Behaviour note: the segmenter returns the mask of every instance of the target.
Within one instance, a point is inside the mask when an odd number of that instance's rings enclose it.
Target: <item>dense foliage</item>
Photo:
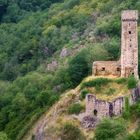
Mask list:
[[[108,120],[105,120],[101,122],[97,127],[95,133],[95,140],[117,140],[126,135],[127,134],[126,132],[126,128],[124,124],[125,124],[125,122],[121,120],[110,120],[112,121]]]
[[[115,60],[119,58],[120,50],[120,35],[121,23],[120,18],[121,10],[128,9],[138,9],[140,12],[140,2],[132,0],[77,0],[0,0],[0,81],[0,137],[7,137],[13,140],[21,140],[21,138],[28,130],[37,118],[53,104],[65,90],[74,87],[79,84],[82,79],[91,73],[91,66],[93,61],[98,60]],[[56,60],[59,64],[56,70],[51,72],[46,70],[46,64],[50,63],[52,60]],[[73,52],[73,53],[65,58],[61,58],[59,55],[63,47],[67,48]],[[139,105],[137,105],[135,111],[140,115]]]

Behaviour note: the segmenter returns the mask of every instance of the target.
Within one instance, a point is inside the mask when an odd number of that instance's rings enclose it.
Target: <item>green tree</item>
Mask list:
[[[97,127],[95,131],[95,140],[113,140],[117,139],[115,140],[120,139],[118,138],[124,135],[126,135],[126,127],[123,125],[124,121],[122,124],[122,121],[118,120],[119,121],[115,120],[103,120]]]
[[[9,140],[7,136],[4,132],[0,132],[0,140]]]
[[[71,81],[73,86],[75,86],[79,84],[82,79],[88,75],[89,71],[88,61],[87,56],[88,55],[86,51],[83,51],[81,52],[72,59],[69,63],[69,70],[68,70],[70,78]]]

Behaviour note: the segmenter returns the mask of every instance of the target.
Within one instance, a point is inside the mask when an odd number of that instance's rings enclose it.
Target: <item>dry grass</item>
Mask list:
[[[96,95],[96,99],[97,98],[102,100],[111,101],[119,97],[127,96],[130,95],[131,91],[128,89],[127,82],[125,83],[126,82],[118,83],[114,81],[120,79],[121,78],[117,78],[112,76],[108,77],[104,77],[98,76],[99,77],[91,76],[89,77],[88,77],[85,79],[84,79],[82,83],[83,83],[94,80],[98,78],[105,78],[110,79],[113,81],[99,87],[98,86],[96,87],[86,87],[85,89],[89,91],[89,93]]]

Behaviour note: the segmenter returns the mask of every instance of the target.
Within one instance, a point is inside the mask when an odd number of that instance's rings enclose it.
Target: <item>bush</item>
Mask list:
[[[127,82],[127,78],[118,78],[120,79],[116,79],[115,82],[118,84],[122,84]]]
[[[105,78],[97,78],[91,81],[86,82],[82,84],[81,89],[87,87],[94,87],[99,86],[99,87],[103,85],[105,85],[112,81],[111,79]]]
[[[87,90],[83,90],[81,93],[80,97],[81,101],[83,99],[85,99],[86,95],[90,92]]]
[[[125,108],[123,113],[123,117],[126,119],[129,119],[130,117],[130,105],[128,97],[126,97],[125,100]]]
[[[126,129],[124,125],[123,124],[125,123],[121,121],[123,120],[103,120],[97,127],[95,131],[95,140],[112,140],[119,139],[119,136],[122,136],[126,134],[125,131],[126,133]]]
[[[140,130],[138,130],[138,131],[134,133],[129,135],[125,138],[120,139],[122,140],[139,140],[140,138]]]
[[[130,76],[128,79],[128,88],[131,89],[136,88],[137,84],[137,81],[134,76]]]
[[[70,105],[68,109],[68,113],[71,114],[79,114],[84,108],[81,104],[77,103]]]
[[[0,140],[9,140],[7,136],[4,132],[0,132]]]
[[[140,101],[138,101],[138,102],[130,107],[130,112],[131,110],[130,114],[131,112],[131,116],[134,115],[139,118],[140,116]]]
[[[64,125],[62,129],[61,135],[59,136],[61,136],[61,140],[85,140],[85,139],[79,128],[73,125],[74,124],[67,123],[65,124]]]

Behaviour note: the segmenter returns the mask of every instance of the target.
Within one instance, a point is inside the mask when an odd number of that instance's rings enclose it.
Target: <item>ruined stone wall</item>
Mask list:
[[[113,115],[120,116],[122,114],[124,105],[125,103],[125,101],[123,97],[119,97],[121,98],[118,98],[112,102],[113,106]]]
[[[105,117],[109,115],[109,103],[103,100],[100,100],[96,99],[96,97],[92,94],[88,94],[86,97],[86,115],[88,115],[92,114],[96,116],[98,116],[98,118],[100,118]]]
[[[102,76],[100,75],[106,76],[107,75],[111,75],[119,77],[121,74],[121,70],[120,61],[95,61],[93,64],[92,72],[93,70],[93,75],[98,76]]]
[[[110,102],[103,100],[96,99],[96,97],[92,94],[87,94],[86,97],[86,113],[87,117],[89,115],[93,115],[99,118],[107,117],[111,117],[115,115],[116,116],[120,116],[122,114],[123,110],[125,107],[125,98],[127,97],[121,97],[117,98],[111,102]],[[131,105],[137,102],[140,97],[140,86],[139,86],[133,90],[132,89],[132,93],[128,96],[130,105]]]

